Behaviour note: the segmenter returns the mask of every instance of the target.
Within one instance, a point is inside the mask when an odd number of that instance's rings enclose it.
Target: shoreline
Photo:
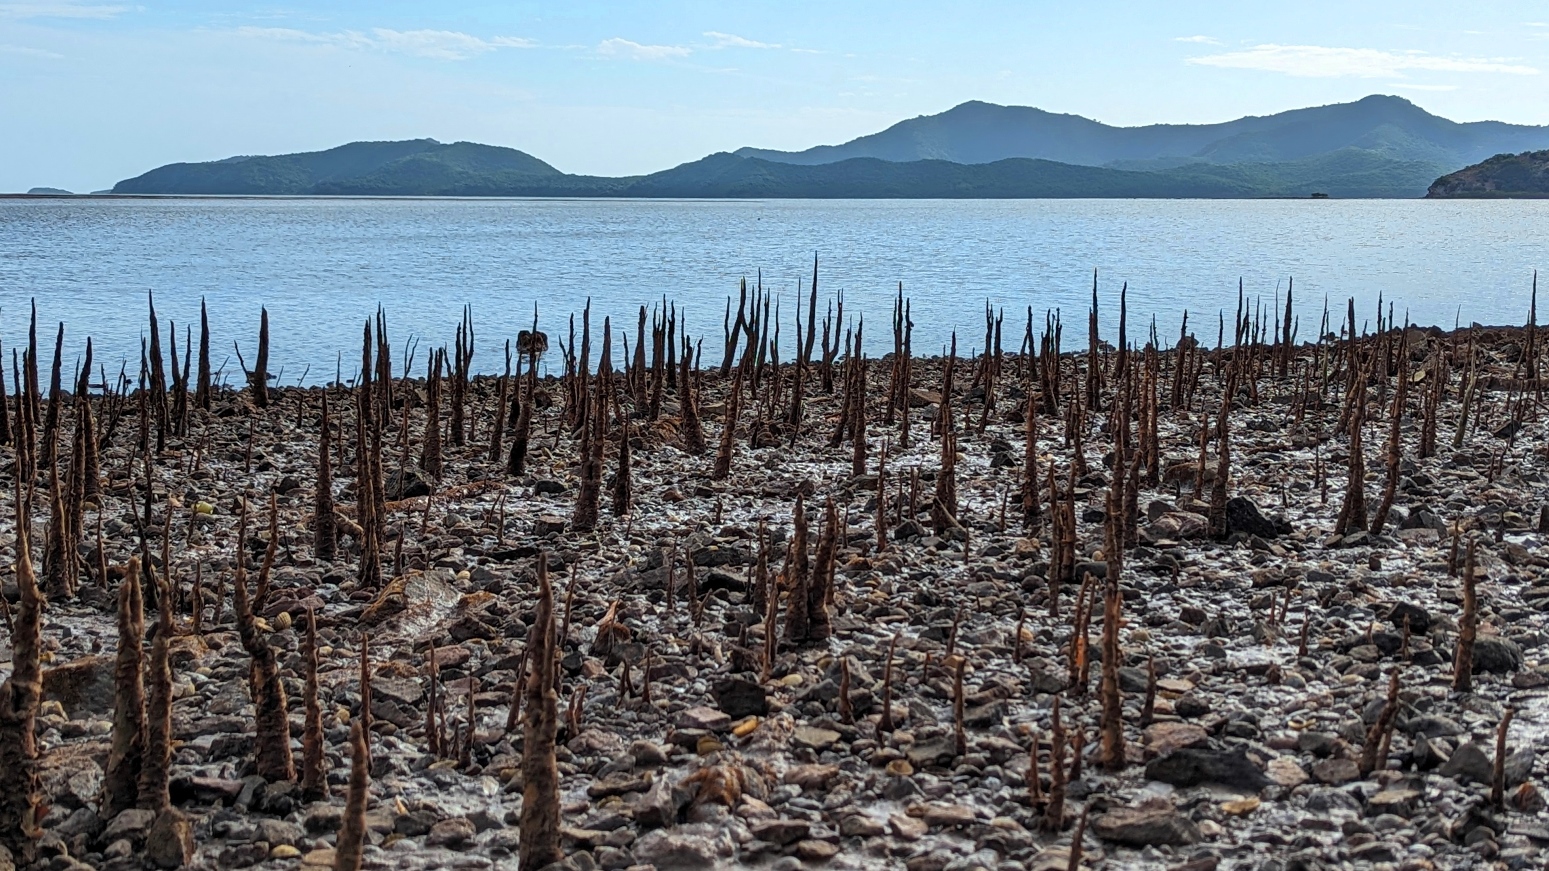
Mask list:
[[[75,595],[49,594],[41,634],[48,646],[38,724],[48,832],[80,867],[129,868],[148,850],[200,867],[327,867],[340,844],[351,765],[350,727],[362,714],[360,656],[369,636],[371,782],[361,821],[367,866],[515,868],[527,742],[509,711],[541,621],[540,556],[552,581],[557,652],[556,808],[567,867],[1063,868],[1077,842],[1088,864],[1137,871],[1242,867],[1287,857],[1315,863],[1382,862],[1416,871],[1483,860],[1541,862],[1549,841],[1542,787],[1549,767],[1549,567],[1544,562],[1548,424],[1538,406],[1544,336],[1523,326],[1403,329],[1288,347],[1269,334],[1222,349],[1071,351],[1089,340],[1074,318],[1062,337],[1034,335],[1036,356],[824,358],[762,365],[741,340],[730,372],[670,363],[668,324],[652,325],[634,368],[532,379],[463,375],[455,340],[439,379],[374,380],[372,386],[216,391],[203,411],[179,360],[168,392],[92,395],[101,495],[78,498]],[[132,555],[145,552],[172,593],[170,797],[189,822],[187,844],[169,842],[148,811],[100,812],[115,698],[116,593]],[[264,722],[248,696],[251,629],[272,653],[291,717],[277,728],[319,739],[331,797],[309,800],[296,782],[257,775]],[[1454,540],[1470,541],[1478,629],[1469,691],[1452,689],[1464,570]],[[32,555],[47,553],[57,479],[36,465]],[[235,617],[236,562],[269,584],[248,627]],[[1495,731],[1509,707],[1504,810],[1488,804]],[[81,405],[61,389],[57,457],[67,471]],[[318,617],[317,732],[309,726],[305,624]],[[1367,527],[1393,480],[1384,529],[1337,529],[1356,509]],[[18,451],[3,447],[0,480],[14,493]],[[335,520],[334,558],[321,558],[320,516]],[[0,532],[1,563],[16,559],[15,524]],[[1099,738],[1116,724],[1124,745],[1115,759]],[[380,337],[366,337],[366,370],[377,372]],[[1390,674],[1398,675],[1399,706],[1384,719]],[[3,571],[0,588],[15,599],[16,572]],[[563,369],[557,340],[543,359]],[[1368,504],[1349,509],[1352,481]]]

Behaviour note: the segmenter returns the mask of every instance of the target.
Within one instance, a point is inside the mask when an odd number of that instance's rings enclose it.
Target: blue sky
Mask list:
[[[351,140],[429,137],[506,145],[527,151],[566,171],[614,175],[648,172],[742,145],[792,149],[837,142],[974,99],[1080,114],[1109,123],[1210,122],[1385,93],[1400,94],[1447,118],[1549,124],[1549,3],[1534,1],[1353,0],[1296,2],[914,2],[910,0],[678,2],[324,3],[38,1],[0,3],[0,192],[42,185],[94,190],[162,163],[325,148]]]

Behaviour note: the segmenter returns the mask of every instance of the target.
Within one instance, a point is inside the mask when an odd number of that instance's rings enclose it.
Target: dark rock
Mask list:
[[[1360,812],[1362,806],[1359,798],[1346,790],[1331,788],[1317,788],[1308,793],[1307,800],[1307,810],[1322,813],[1339,810]]]
[[[114,679],[114,658],[108,655],[84,656],[54,668],[44,669],[42,673],[43,699],[60,702],[70,716],[78,717],[86,713],[109,714],[113,709],[116,686]]]
[[[721,711],[734,720],[750,716],[765,716],[768,711],[768,701],[765,689],[758,683],[741,678],[733,677],[719,682],[712,688],[717,704]]]
[[[1351,858],[1361,863],[1392,863],[1398,861],[1399,857],[1394,845],[1380,840],[1359,845],[1351,850]]]
[[[1524,747],[1508,754],[1504,766],[1504,772],[1507,786],[1515,786],[1527,781],[1531,774],[1535,761],[1535,753],[1531,747]]]
[[[471,614],[463,614],[448,627],[447,632],[457,643],[476,639],[490,641],[500,636],[495,629]]]
[[[783,847],[806,838],[811,830],[811,823],[803,820],[777,818],[753,821],[749,828],[756,838]]]
[[[398,468],[387,474],[383,486],[384,494],[387,500],[396,501],[430,495],[432,491],[429,475],[415,466],[410,466]]]
[[[1429,738],[1448,737],[1463,733],[1463,727],[1454,720],[1440,715],[1425,715],[1419,717],[1415,717],[1403,722],[1400,726],[1401,730],[1412,735],[1423,735]]]
[[[984,704],[967,708],[964,713],[964,725],[970,728],[984,729],[999,725],[1004,719],[1008,711],[1007,701],[1003,700],[994,700]]]
[[[1186,718],[1197,718],[1208,714],[1212,711],[1210,705],[1197,695],[1191,692],[1178,698],[1174,703],[1174,711],[1178,716]]]
[[[1440,533],[1445,533],[1449,531],[1445,520],[1428,508],[1420,507],[1412,511],[1400,524],[1400,529],[1433,529]]]
[[[1514,672],[1520,669],[1524,662],[1522,649],[1516,642],[1497,636],[1481,636],[1476,639],[1473,655],[1473,673],[1506,673]]]
[[[750,552],[743,548],[725,545],[712,545],[694,551],[692,556],[694,565],[709,568],[746,565],[753,561],[753,556]],[[745,588],[745,584],[738,584],[738,588]],[[710,581],[715,580],[712,574]],[[714,587],[712,582],[708,587]]]
[[[1414,740],[1408,759],[1417,771],[1427,771],[1437,767],[1447,760],[1446,754],[1430,739],[1422,735],[1417,735]]]
[[[1248,758],[1246,750],[1241,747],[1218,749],[1207,747],[1182,748],[1152,761],[1145,768],[1145,777],[1181,787],[1191,787],[1206,782],[1257,790],[1272,783],[1258,764]]]
[[[1427,634],[1432,626],[1432,617],[1426,609],[1410,602],[1404,601],[1395,604],[1389,612],[1388,619],[1396,629],[1401,630],[1407,618],[1411,633],[1415,636]]]
[[[1291,532],[1290,524],[1283,520],[1273,520],[1265,516],[1252,501],[1241,495],[1228,500],[1225,507],[1227,531],[1229,535],[1239,532],[1268,539]]]
[[[1300,751],[1310,753],[1321,758],[1325,758],[1331,755],[1337,745],[1338,736],[1332,733],[1313,730],[1301,731],[1297,736],[1297,744]]]
[[[1074,566],[1074,575],[1078,584],[1087,574],[1091,574],[1099,582],[1107,577],[1107,563],[1095,561],[1077,561]]]
[[[1461,781],[1485,784],[1492,782],[1493,772],[1493,759],[1475,742],[1467,742],[1458,747],[1440,768],[1438,773]]]
[[[1132,693],[1145,693],[1148,682],[1148,677],[1146,671],[1138,667],[1127,666],[1119,668],[1119,676],[1120,688],[1123,692]]]

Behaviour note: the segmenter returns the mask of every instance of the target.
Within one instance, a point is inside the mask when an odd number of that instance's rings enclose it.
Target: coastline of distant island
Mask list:
[[[1543,164],[1549,161],[1549,128],[1488,121],[1459,123],[1440,118],[1400,97],[1374,96],[1350,103],[1315,107],[1215,124],[1114,127],[1090,119],[1024,107],[968,102],[942,113],[910,119],[846,143],[791,153],[749,148],[715,154],[652,174],[619,177],[570,174],[518,149],[467,142],[442,143],[432,139],[351,143],[322,151],[169,164],[115,184],[112,195],[211,196],[505,197],[725,199],[1225,198],[1496,198],[1549,196]],[[56,188],[33,188],[33,196],[78,196]]]

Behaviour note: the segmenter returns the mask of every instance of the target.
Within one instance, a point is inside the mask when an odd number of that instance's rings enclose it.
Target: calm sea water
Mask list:
[[[705,336],[705,361],[719,361],[723,309],[741,278],[757,276],[780,293],[787,337],[791,335],[797,286],[809,279],[816,253],[822,294],[844,290],[846,318],[866,316],[869,350],[887,351],[891,300],[900,282],[913,302],[917,352],[938,350],[956,329],[964,354],[983,344],[984,303],[1006,309],[1007,344],[1016,346],[1028,308],[1064,310],[1068,345],[1085,345],[1085,313],[1096,268],[1106,331],[1111,337],[1120,286],[1128,282],[1132,336],[1143,336],[1152,316],[1169,344],[1185,308],[1200,336],[1213,344],[1218,312],[1235,308],[1238,283],[1269,309],[1293,276],[1302,338],[1314,334],[1327,297],[1337,320],[1352,295],[1362,319],[1373,320],[1379,293],[1420,324],[1519,323],[1526,317],[1533,269],[1549,265],[1549,202],[1066,200],[971,201],[171,200],[0,200],[0,339],[10,348],[24,341],[29,300],[37,301],[41,339],[65,322],[69,360],[93,337],[98,359],[114,369],[127,358],[133,373],[146,327],[146,295],[154,292],[166,339],[166,320],[197,328],[200,297],[209,303],[216,366],[240,343],[251,364],[261,304],[269,308],[272,327],[271,371],[284,371],[283,382],[332,380],[340,352],[346,379],[356,367],[363,321],[383,304],[394,343],[450,344],[464,303],[471,305],[478,338],[476,366],[486,372],[501,367],[501,343],[529,323],[536,303],[542,327],[555,336],[591,297],[596,330],[606,314],[633,339],[637,308],[668,298],[684,309],[691,333]]]

